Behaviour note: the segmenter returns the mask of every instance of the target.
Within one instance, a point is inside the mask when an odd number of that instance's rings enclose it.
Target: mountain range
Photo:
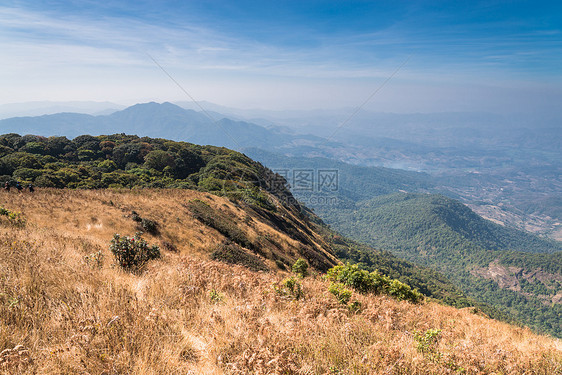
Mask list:
[[[32,117],[18,117],[0,120],[0,129],[5,133],[11,132],[24,134],[49,135],[63,135],[72,138],[82,134],[98,135],[119,132],[130,134],[141,134],[151,137],[158,137],[203,144],[215,145],[237,149],[267,145],[273,148],[293,143],[319,142],[319,138],[314,136],[288,134],[276,128],[267,129],[258,125],[242,121],[237,121],[222,117],[218,114],[206,112],[204,113],[182,108],[170,103],[164,103],[160,104],[152,102],[143,104],[138,104],[110,114],[97,116],[77,113],[62,113]]]

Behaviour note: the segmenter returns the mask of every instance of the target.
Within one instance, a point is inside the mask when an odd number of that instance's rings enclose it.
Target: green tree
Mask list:
[[[292,268],[293,272],[303,278],[307,276],[308,276],[308,268],[309,266],[305,259],[301,258],[300,258],[293,264]]]
[[[117,168],[117,166],[113,160],[104,160],[99,163],[98,162],[97,168],[101,171],[105,173],[111,172],[116,170]]]
[[[144,167],[148,169],[154,169],[159,171],[163,171],[167,166],[172,168],[175,166],[174,157],[167,152],[162,150],[155,150],[148,153],[144,159],[145,159]]]

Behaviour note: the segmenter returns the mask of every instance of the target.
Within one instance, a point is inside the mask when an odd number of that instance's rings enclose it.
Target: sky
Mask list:
[[[264,0],[152,1],[21,1],[5,0],[0,3],[0,104],[36,101],[109,101],[126,105],[149,101],[207,101],[230,107],[280,110],[305,109],[362,108],[382,112],[423,112],[478,111],[504,113],[544,113],[560,115],[562,99],[562,1],[315,1]]]

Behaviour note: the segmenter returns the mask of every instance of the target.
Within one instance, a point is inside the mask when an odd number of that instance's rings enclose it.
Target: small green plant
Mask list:
[[[0,215],[2,216],[6,216],[8,219],[9,223],[13,225],[14,226],[21,227],[25,226],[26,222],[25,218],[23,216],[20,212],[16,212],[8,210],[2,207],[0,207]]]
[[[301,283],[294,277],[290,277],[285,279],[284,279],[280,286],[274,285],[274,288],[277,293],[281,295],[286,296],[293,298],[297,300],[303,297],[304,293],[303,292]]]
[[[138,223],[138,229],[151,234],[156,235],[157,235],[159,231],[158,228],[158,223],[152,220],[145,218],[141,217],[137,212],[133,210],[130,217],[134,221]]]
[[[84,256],[84,260],[88,266],[89,266],[94,269],[101,269],[103,266],[104,260],[104,256],[103,252],[100,250],[97,252],[95,252],[88,255]]]
[[[334,295],[340,304],[347,305],[347,304],[351,298],[352,294],[352,291],[346,288],[344,284],[337,282],[335,283],[331,283],[328,289],[329,292]]]
[[[289,290],[291,295],[296,299],[300,299],[303,295],[302,286],[300,282],[293,277],[291,277],[284,280],[283,285],[285,288]]]
[[[308,276],[308,268],[309,266],[306,260],[302,258],[300,258],[293,264],[292,269],[292,271],[302,278]]]
[[[115,234],[110,244],[110,250],[114,255],[118,264],[127,271],[140,270],[149,260],[160,258],[160,249],[157,245],[149,246],[147,242],[141,238],[141,233],[137,233],[132,237],[121,237],[119,234]]]
[[[158,234],[158,224],[154,221],[149,219],[143,218],[142,218],[141,222],[141,226],[143,230],[149,233],[154,235]]]
[[[414,339],[417,343],[416,348],[420,353],[434,357],[439,355],[438,351],[438,347],[441,331],[440,329],[429,329],[424,332],[418,331],[414,331]]]
[[[212,303],[218,303],[220,302],[224,299],[224,295],[216,290],[215,289],[211,289],[209,292],[209,297]]]
[[[131,213],[131,219],[136,222],[140,222],[139,223],[142,221],[142,217],[135,211],[133,210]]]
[[[358,301],[352,301],[348,306],[349,311],[350,311],[353,313],[358,313],[361,311],[362,307],[361,303]]]
[[[8,308],[16,307],[19,303],[20,302],[18,298],[16,297],[10,297],[8,300]]]

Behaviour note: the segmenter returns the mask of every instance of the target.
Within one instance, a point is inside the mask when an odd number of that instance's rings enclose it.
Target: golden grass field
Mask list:
[[[528,329],[511,326],[470,312],[429,302],[416,305],[382,296],[353,294],[353,299],[362,303],[362,309],[356,313],[339,304],[328,291],[328,283],[317,273],[301,280],[305,296],[298,301],[275,290],[290,273],[278,270],[271,259],[266,260],[271,272],[253,272],[243,267],[209,260],[209,254],[224,238],[220,233],[194,219],[184,204],[195,198],[204,201],[226,215],[252,238],[262,237],[273,238],[276,245],[266,245],[265,253],[277,252],[292,261],[298,259],[298,243],[277,229],[248,214],[228,200],[205,193],[181,190],[83,191],[40,189],[34,193],[0,192],[0,207],[22,212],[27,222],[23,227],[13,226],[4,216],[0,220],[0,372],[10,374],[428,374],[562,374],[562,344],[560,340],[534,334]],[[141,274],[128,273],[115,266],[108,245],[114,233],[134,235],[136,223],[129,218],[131,210],[160,223],[159,236],[143,235],[150,244],[171,243],[178,251],[162,251],[163,258],[150,262]],[[100,251],[104,256],[101,268],[86,261],[84,257]],[[415,337],[432,329],[442,330],[425,343]],[[314,242],[323,247],[321,236],[311,235]]]

